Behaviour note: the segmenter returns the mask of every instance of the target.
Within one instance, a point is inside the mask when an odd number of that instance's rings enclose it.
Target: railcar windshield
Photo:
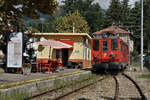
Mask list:
[[[118,50],[118,41],[116,40],[111,40],[111,50],[114,51]]]
[[[99,51],[99,40],[93,40],[93,50],[95,51]]]
[[[108,51],[108,42],[109,41],[106,40],[102,41],[102,51]]]

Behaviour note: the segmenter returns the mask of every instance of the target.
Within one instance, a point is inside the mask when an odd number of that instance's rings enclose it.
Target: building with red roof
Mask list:
[[[112,37],[110,38],[115,37],[116,39],[116,37],[121,39],[129,45],[129,49],[132,53],[134,48],[132,47],[134,46],[133,41],[131,38],[131,33],[130,32],[120,28],[117,26],[111,26],[107,28],[105,28],[103,29],[93,33],[93,37],[96,38],[105,38]]]

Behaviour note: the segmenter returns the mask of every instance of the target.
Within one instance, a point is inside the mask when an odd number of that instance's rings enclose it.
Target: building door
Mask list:
[[[62,60],[63,66],[67,66],[68,62],[68,56],[69,50],[67,49],[62,49]]]

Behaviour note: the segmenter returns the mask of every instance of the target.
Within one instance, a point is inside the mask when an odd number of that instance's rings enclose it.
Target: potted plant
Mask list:
[[[24,63],[23,66],[23,74],[25,75],[30,74],[32,68],[32,64],[28,63]]]

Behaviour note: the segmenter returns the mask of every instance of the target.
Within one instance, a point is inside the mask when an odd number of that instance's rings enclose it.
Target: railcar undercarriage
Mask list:
[[[92,71],[91,69],[92,73],[99,74],[116,74],[125,70],[127,66],[128,65],[124,63],[114,62],[95,62],[97,63],[93,63],[92,66]]]

